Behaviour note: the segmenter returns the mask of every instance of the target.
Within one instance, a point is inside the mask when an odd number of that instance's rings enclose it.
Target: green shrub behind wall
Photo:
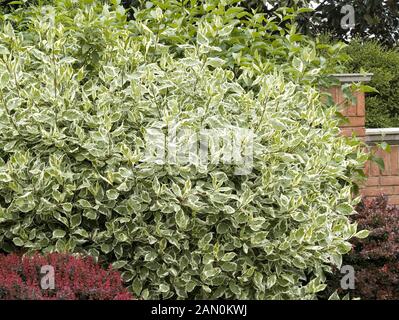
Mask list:
[[[371,86],[378,90],[379,93],[368,94],[366,99],[366,127],[373,128],[399,127],[399,51],[396,49],[386,49],[381,45],[373,41],[362,42],[358,40],[353,40],[346,49],[352,60],[348,62],[347,66],[349,72],[358,72],[362,69],[367,72],[370,72],[374,74],[370,83]]]
[[[126,25],[123,13],[105,7],[70,4],[65,7],[39,9],[32,18],[26,33],[16,33],[8,23],[3,25],[0,34],[0,248],[5,251],[26,250],[83,252],[115,264],[135,295],[144,298],[180,298],[311,299],[324,288],[324,273],[342,262],[341,256],[350,249],[349,239],[356,234],[356,227],[348,219],[356,202],[351,196],[354,174],[362,168],[365,157],[359,150],[359,141],[340,136],[334,108],[322,105],[316,79],[322,78],[321,58],[308,38],[300,46],[294,33],[276,40],[273,50],[287,56],[281,65],[257,55],[255,48],[235,47],[240,53],[228,51],[229,40],[223,42],[223,50],[201,33],[179,46],[161,42],[156,30],[139,20]],[[157,163],[147,158],[146,129],[157,128],[166,133],[171,123],[182,133],[175,146],[184,147],[202,129],[247,129],[255,132],[253,168],[247,175],[235,175],[235,166],[219,162],[206,167],[183,163],[179,165]],[[214,5],[198,30],[215,27],[211,23],[219,24],[223,9]],[[164,12],[158,7],[141,14],[160,18]],[[232,31],[239,35],[242,30],[219,25],[225,34]],[[269,21],[270,30],[261,29],[266,34],[277,27]],[[151,141],[156,144],[165,142],[162,137]],[[250,46],[251,41],[236,39]]]

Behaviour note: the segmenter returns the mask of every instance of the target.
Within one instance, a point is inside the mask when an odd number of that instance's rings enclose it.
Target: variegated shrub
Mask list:
[[[225,48],[210,46],[204,35],[178,46],[170,45],[139,19],[128,24],[121,9],[64,1],[58,6],[33,9],[25,31],[16,32],[7,20],[1,27],[0,36],[0,249],[9,252],[19,249],[31,251],[83,252],[115,264],[136,296],[144,298],[179,298],[312,299],[324,286],[324,273],[333,264],[340,265],[342,255],[350,249],[349,239],[356,234],[356,225],[350,224],[348,218],[356,201],[351,195],[353,175],[361,168],[366,157],[359,150],[359,141],[340,137],[334,108],[322,105],[319,89],[311,83],[325,70],[318,65],[311,67],[299,58],[281,65],[256,58],[254,63],[226,65]],[[172,127],[183,133],[174,142],[175,148],[184,148],[192,136],[204,130],[235,128],[246,129],[254,133],[251,171],[237,176],[235,164],[219,162],[201,166],[194,163],[177,163],[150,161],[146,131],[155,128],[165,133]],[[304,54],[310,59],[321,59],[306,49],[294,45],[293,56]],[[152,7],[153,16],[162,15],[161,7]],[[221,151],[229,146],[223,143]]]

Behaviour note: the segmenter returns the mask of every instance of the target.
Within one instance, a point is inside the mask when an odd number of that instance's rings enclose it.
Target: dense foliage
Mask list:
[[[399,38],[399,2],[396,0],[357,0],[348,2],[347,0],[320,0],[316,1],[304,0],[249,0],[241,1],[237,1],[248,13],[254,10],[265,14],[269,17],[273,17],[280,11],[282,7],[295,8],[309,8],[304,10],[297,17],[296,21],[302,33],[316,37],[323,33],[328,33],[332,35],[335,40],[349,40],[356,36],[365,40],[373,38],[384,44],[392,47],[397,45]],[[143,8],[151,3],[157,3],[161,1],[123,0],[120,2],[130,10],[132,20],[134,9]],[[353,6],[354,11],[355,25],[349,30],[341,26],[341,21],[348,12],[344,9],[348,5]],[[289,23],[289,19],[280,21],[281,26]],[[188,1],[183,2],[181,3],[188,3]]]
[[[276,10],[284,6],[289,7],[309,7],[313,9],[298,16],[297,22],[301,31],[309,35],[317,36],[323,33],[328,33],[332,35],[335,40],[349,40],[356,36],[364,40],[372,38],[386,45],[392,47],[397,45],[399,38],[399,1],[395,0],[356,0],[352,1],[342,0],[318,0],[314,1],[304,0],[250,0],[241,2],[250,10],[255,9],[260,12],[264,12],[272,16]],[[344,7],[348,5],[353,6],[355,22],[355,26],[349,30],[342,27],[341,21],[347,13]],[[344,8],[343,13],[340,11]]]
[[[370,83],[371,86],[378,90],[378,93],[374,93],[368,94],[366,102],[367,107],[366,120],[366,126],[370,128],[399,127],[399,51],[394,49],[388,49],[384,47],[376,42],[372,41],[363,42],[359,40],[355,40],[350,43],[346,50],[351,59],[347,64],[348,72],[358,72],[363,70],[374,74]]]
[[[293,8],[310,8],[302,11],[295,19],[302,33],[316,37],[322,33],[328,33],[332,35],[335,40],[348,40],[356,36],[365,40],[373,38],[386,45],[392,47],[397,45],[399,37],[399,8],[397,0],[371,0],[365,1],[361,0],[357,0],[349,2],[345,0],[320,0],[316,1],[304,0],[247,0],[243,1],[237,0],[235,2],[240,4],[246,11],[250,13],[254,10],[258,12],[263,13],[269,18],[273,18],[282,7]],[[101,3],[119,3],[125,7],[128,11],[127,15],[129,19],[134,19],[134,12],[155,4],[160,6],[167,5],[170,1],[125,0],[96,0]],[[15,10],[27,10],[32,5],[44,5],[54,3],[54,0],[0,0],[0,13],[9,13]],[[342,13],[341,10],[345,5],[353,5],[355,16],[355,26],[349,30],[341,26],[341,19],[345,16],[346,12]],[[189,7],[194,5],[199,7],[207,1],[201,0],[193,1],[178,1],[181,6]],[[279,21],[280,26],[288,25],[290,19]]]
[[[22,256],[14,254],[6,255],[0,254],[0,300],[131,300],[132,296],[124,287],[119,273],[111,268],[103,269],[89,257],[76,257],[69,255],[53,253],[45,256],[37,254],[30,256]],[[54,276],[54,282],[45,278]],[[52,270],[46,269],[52,266]]]
[[[386,197],[380,197],[373,200],[364,200],[357,208],[358,214],[354,216],[359,228],[370,230],[370,235],[367,239],[353,241],[353,248],[349,254],[345,256],[343,264],[353,266],[355,270],[355,290],[349,290],[351,297],[358,297],[365,300],[395,300],[399,299],[399,264],[398,260],[399,244],[399,208],[394,206],[388,206]],[[339,287],[341,275],[339,272],[329,280],[329,288],[328,292],[334,290]],[[338,289],[340,293],[343,290]]]
[[[10,252],[20,248],[31,251],[81,252],[112,262],[137,296],[145,298],[202,298],[311,299],[324,288],[324,274],[333,264],[341,265],[342,255],[351,248],[348,240],[357,234],[356,226],[347,219],[357,201],[351,195],[353,180],[362,169],[366,156],[359,149],[360,141],[340,136],[334,108],[322,103],[319,85],[327,82],[325,75],[333,71],[331,65],[340,60],[340,46],[321,45],[298,33],[294,24],[281,28],[277,22],[260,14],[250,15],[231,1],[206,1],[203,6],[181,7],[180,1],[167,1],[136,13],[136,19],[126,23],[126,15],[121,7],[102,6],[88,0],[84,4],[66,0],[58,2],[57,7],[43,7],[30,12],[23,31],[18,33],[8,21],[1,26],[0,39],[0,249]],[[153,161],[148,152],[149,143],[162,148],[165,138],[146,139],[147,129],[157,129],[168,135],[171,126],[181,133],[171,144],[180,151],[205,129],[234,132],[239,128],[254,132],[252,170],[243,175],[236,175],[237,164],[214,162],[204,166],[197,163]],[[219,145],[221,153],[228,152],[229,143],[219,144],[211,132],[206,137],[212,146]],[[250,140],[246,139],[238,153],[239,158],[248,156]]]
[[[325,75],[344,70],[341,62],[348,58],[343,51],[343,43],[327,44],[300,34],[294,20],[306,9],[280,8],[274,17],[269,18],[265,13],[250,14],[245,7],[237,6],[238,0],[215,1],[207,0],[195,0],[182,2],[178,0],[167,0],[153,3],[148,8],[142,0],[141,10],[135,12],[133,21],[128,22],[122,6],[112,5],[117,12],[119,28],[127,27],[133,36],[148,37],[146,59],[155,63],[161,57],[162,47],[154,46],[155,41],[168,46],[168,50],[179,56],[185,49],[186,44],[207,46],[207,51],[200,53],[225,60],[224,66],[235,72],[237,78],[244,68],[255,74],[273,72],[276,63],[281,66],[280,71],[295,81],[318,83],[326,87]],[[99,15],[80,36],[86,47],[80,54],[85,57],[84,63],[98,63],[97,56],[101,55],[102,49],[108,39],[103,39],[96,27],[100,28],[102,24],[101,16],[102,10],[95,11]],[[31,25],[30,18],[47,7],[43,5],[38,7],[29,7],[29,10],[18,10],[13,14],[4,16],[5,20],[10,22],[15,30],[24,30]],[[72,7],[78,5],[72,0],[40,0],[42,4],[54,2],[59,8]],[[70,15],[57,15],[56,20],[73,28],[73,22]],[[95,1],[101,8],[103,2],[108,9],[111,3],[121,3],[116,0]],[[136,30],[133,26],[144,25]],[[86,0],[87,4],[94,1]],[[284,22],[284,27],[279,26]]]
[[[0,0],[0,14],[5,15],[12,13],[16,10],[26,10],[31,6],[40,6],[49,4],[53,3],[53,0]]]

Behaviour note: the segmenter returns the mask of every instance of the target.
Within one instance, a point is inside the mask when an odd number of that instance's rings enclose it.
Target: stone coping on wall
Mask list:
[[[377,143],[386,142],[389,144],[394,145],[399,145],[399,128],[378,128],[374,129],[366,129],[366,133],[365,142],[370,145],[373,145]]]
[[[332,74],[332,76],[339,80],[342,83],[349,83],[364,82],[370,82],[373,75],[373,73],[343,73],[341,74]]]

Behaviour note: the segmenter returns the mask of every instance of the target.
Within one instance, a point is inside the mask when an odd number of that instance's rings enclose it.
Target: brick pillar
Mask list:
[[[369,150],[376,152],[376,156],[382,158],[386,168],[382,170],[373,162],[367,162],[364,171],[368,178],[364,185],[362,185],[360,191],[361,195],[368,198],[372,198],[384,195],[388,197],[389,204],[399,205],[399,128],[375,129],[368,129],[366,136],[365,121],[365,94],[361,92],[355,92],[357,102],[353,105],[344,102],[343,94],[340,86],[329,89],[335,102],[340,105],[342,114],[348,118],[349,122],[341,127],[342,133],[347,136],[351,136],[353,132],[360,138],[364,140],[368,146]],[[341,83],[366,82],[370,80],[371,74],[367,75],[351,74],[344,74],[342,75],[334,75],[339,79]],[[391,152],[387,152],[377,148],[375,143],[388,142],[391,146]]]
[[[343,105],[341,113],[350,121],[347,123],[342,125],[341,130],[342,133],[347,136],[351,136],[354,131],[357,137],[364,139],[366,134],[365,125],[365,96],[363,92],[357,92],[353,94],[356,96],[356,104],[352,105]],[[340,89],[338,89],[336,98],[338,103],[342,103],[344,100],[342,93]]]
[[[356,98],[356,102],[353,106],[350,102],[345,102],[344,96],[340,86],[337,86],[330,89],[330,92],[336,104],[341,105],[340,110],[342,114],[348,118],[349,122],[345,124],[341,127],[341,132],[344,134],[342,135],[351,136],[353,132],[358,137],[364,139],[366,134],[365,123],[365,94],[362,92],[355,92],[354,94]],[[364,75],[358,74],[339,74],[334,75],[341,83],[368,82],[371,78],[371,74]]]
[[[365,114],[366,110],[365,101],[365,94],[362,92],[354,92],[356,99],[356,103],[354,104],[345,100],[344,95],[340,86],[334,86],[329,91],[332,95],[334,102],[340,106],[340,112],[348,119],[348,123],[341,126],[341,131],[344,136],[352,136],[353,133],[364,141],[366,141]],[[379,188],[379,178],[370,176],[370,162],[367,162],[365,168],[365,174],[369,177],[361,189],[360,193],[364,196],[368,196],[372,193],[378,193],[377,189]],[[353,74],[345,74],[341,75],[334,75],[341,83],[368,82],[371,78],[371,74],[367,75]],[[374,165],[373,168],[375,170]]]

